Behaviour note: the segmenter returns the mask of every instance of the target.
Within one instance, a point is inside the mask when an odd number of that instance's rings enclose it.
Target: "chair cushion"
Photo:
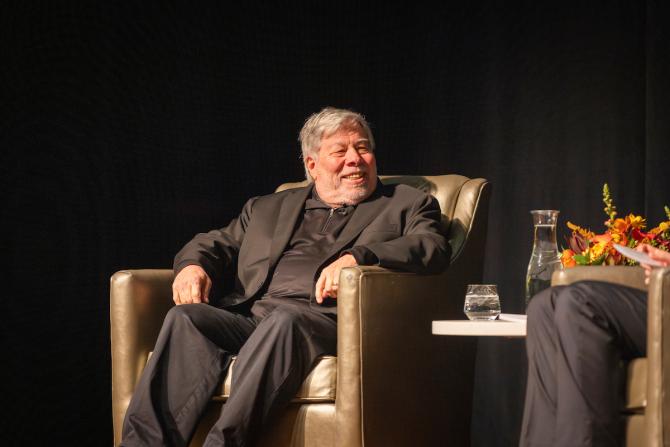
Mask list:
[[[318,358],[316,364],[301,386],[292,402],[298,403],[303,402],[307,403],[312,402],[334,402],[336,393],[337,363],[337,358],[334,356],[323,356]],[[235,365],[236,357],[234,357],[231,365],[220,387],[213,397],[213,400],[224,401],[229,397],[232,384],[232,372]]]
[[[630,412],[637,413],[643,413],[647,403],[647,358],[638,358],[631,361],[628,366],[626,392],[626,405],[625,409]]]

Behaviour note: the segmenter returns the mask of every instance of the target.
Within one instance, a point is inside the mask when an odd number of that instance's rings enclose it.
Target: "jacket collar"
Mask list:
[[[281,255],[295,229],[295,227],[300,215],[304,210],[305,201],[311,194],[314,184],[310,184],[309,186],[288,191],[281,203],[273,235],[269,256],[269,267],[273,267]]]

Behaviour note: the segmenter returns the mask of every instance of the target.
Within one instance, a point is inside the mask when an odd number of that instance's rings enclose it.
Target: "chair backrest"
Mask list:
[[[459,257],[464,249],[465,243],[471,237],[475,223],[475,215],[485,223],[488,211],[488,195],[489,183],[483,178],[472,179],[459,175],[451,174],[449,175],[430,176],[410,175],[380,176],[380,180],[385,184],[405,184],[432,194],[438,201],[441,208],[443,221],[452,249],[452,261]],[[308,185],[307,180],[302,182],[284,183],[277,188],[276,192]]]

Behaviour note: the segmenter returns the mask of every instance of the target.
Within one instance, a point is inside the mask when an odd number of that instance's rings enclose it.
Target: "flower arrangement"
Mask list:
[[[615,243],[633,248],[640,244],[645,243],[666,251],[670,251],[670,208],[664,207],[667,219],[645,233],[646,225],[646,219],[640,215],[629,214],[623,218],[617,218],[617,212],[612,200],[608,184],[603,185],[603,202],[605,206],[604,211],[609,218],[604,222],[606,229],[602,234],[596,234],[588,229],[583,228],[568,221],[567,226],[573,232],[567,240],[569,248],[563,249],[561,256],[561,262],[565,268],[573,267],[577,265],[637,265],[636,261],[626,258],[613,248]]]

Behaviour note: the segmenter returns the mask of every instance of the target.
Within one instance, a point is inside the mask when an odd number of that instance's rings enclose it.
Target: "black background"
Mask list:
[[[670,115],[668,7],[655,0],[619,2],[458,2],[429,7],[420,2],[310,5],[305,4],[232,6],[225,2],[4,2],[0,14],[0,130],[4,281],[1,294],[2,400],[7,415],[0,419],[2,445],[111,445],[111,427],[108,280],[115,271],[126,268],[170,268],[173,254],[196,233],[225,225],[250,196],[269,193],[281,182],[302,179],[297,133],[305,117],[327,105],[352,108],[368,116],[377,140],[380,174],[459,174],[490,179],[493,187],[484,281],[499,284],[504,312],[523,312],[523,284],[533,236],[529,209],[561,209],[559,238],[567,234],[566,220],[602,230],[601,187],[608,181],[620,213],[644,213],[654,225],[663,217],[663,205],[670,202],[667,171]],[[472,444],[513,446],[518,438],[525,373],[523,341],[484,340],[479,343]]]

